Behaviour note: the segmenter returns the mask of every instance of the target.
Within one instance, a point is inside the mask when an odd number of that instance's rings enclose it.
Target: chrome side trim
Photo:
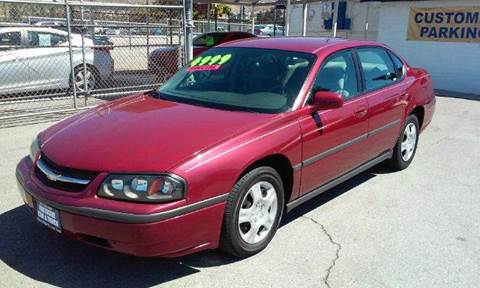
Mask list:
[[[82,185],[86,185],[90,183],[90,180],[81,179],[72,177],[66,176],[56,173],[49,168],[41,158],[37,162],[37,166],[41,172],[45,174],[46,177],[52,181],[57,181],[69,183]]]
[[[359,136],[355,138],[341,144],[331,148],[325,151],[311,157],[303,161],[301,168],[306,167],[331,155],[345,149],[366,139],[370,137],[374,136],[382,132],[395,126],[400,123],[400,120],[395,120],[381,127],[375,129]],[[294,166],[294,170],[296,165]]]
[[[301,163],[297,163],[299,164],[293,165],[293,167],[292,167],[294,171],[297,171],[301,169],[303,164]]]
[[[386,151],[375,158],[340,176],[324,184],[317,188],[286,204],[287,208],[287,212],[289,212],[296,207],[309,200],[332,188],[349,179],[363,172],[387,159],[391,158],[393,152],[390,150]]]
[[[377,128],[373,130],[368,133],[368,137],[370,137],[378,134],[386,130],[395,126],[400,123],[400,120],[396,120],[392,122],[391,122],[384,126]]]
[[[314,156],[303,161],[303,167],[309,166],[310,165],[333,154],[338,152],[351,146],[357,143],[367,139],[368,135],[369,134],[363,134],[363,135],[331,148],[321,153]]]

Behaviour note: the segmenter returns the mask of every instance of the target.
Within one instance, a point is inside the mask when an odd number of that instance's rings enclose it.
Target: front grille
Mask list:
[[[59,166],[52,161],[42,152],[35,168],[35,176],[45,185],[57,189],[70,192],[78,192],[83,190],[98,174],[97,172],[86,171]]]

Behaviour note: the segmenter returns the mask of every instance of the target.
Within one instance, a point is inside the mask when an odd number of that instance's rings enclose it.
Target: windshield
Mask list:
[[[240,48],[226,47],[210,49],[194,59],[178,72],[159,89],[157,95],[168,100],[209,107],[228,110],[236,110],[266,113],[277,113],[290,110],[315,60],[315,56],[311,54],[279,50],[248,48]]]

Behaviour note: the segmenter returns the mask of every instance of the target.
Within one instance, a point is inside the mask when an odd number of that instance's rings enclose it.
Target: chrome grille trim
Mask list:
[[[49,168],[47,164],[40,158],[37,162],[36,165],[38,168],[49,180],[81,185],[86,185],[90,183],[90,180],[81,179],[68,176],[65,176],[61,174],[57,173]]]

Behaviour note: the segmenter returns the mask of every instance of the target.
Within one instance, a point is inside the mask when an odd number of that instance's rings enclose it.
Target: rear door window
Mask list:
[[[66,42],[67,42],[67,37],[62,35],[51,33],[46,32],[28,31],[27,36],[28,45],[31,47],[54,47],[62,44]]]
[[[0,46],[20,46],[21,44],[21,33],[19,32],[7,32],[5,33],[0,33]]]
[[[359,58],[365,81],[366,89],[368,91],[376,90],[389,85],[397,81],[397,79],[395,71],[394,66],[386,50],[382,48],[373,47],[371,48],[361,48],[357,50]]]
[[[404,64],[402,60],[392,52],[389,52],[390,55],[392,60],[393,60],[394,69],[395,69],[396,76],[398,79],[403,78],[404,74]]]

